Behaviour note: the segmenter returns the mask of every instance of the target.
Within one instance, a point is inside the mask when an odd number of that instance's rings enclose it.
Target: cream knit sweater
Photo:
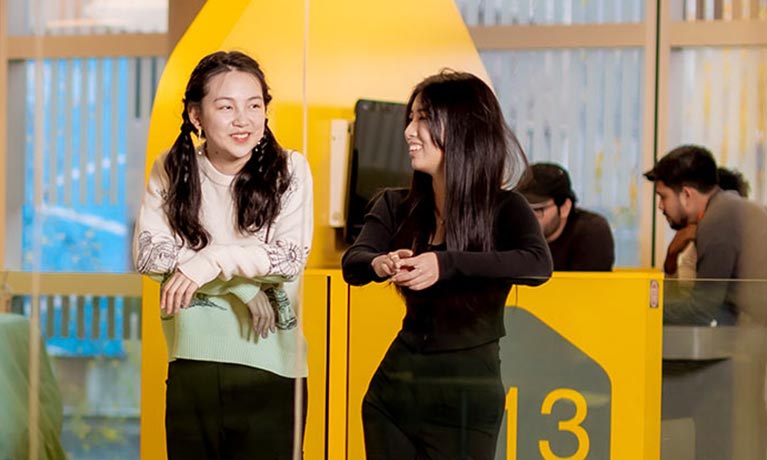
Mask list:
[[[309,166],[303,155],[293,151],[287,152],[291,183],[282,200],[280,213],[268,231],[264,228],[255,234],[242,234],[237,230],[235,209],[231,194],[231,185],[234,177],[218,171],[198,148],[198,160],[202,194],[201,222],[211,236],[211,244],[198,251],[188,248],[171,231],[162,206],[169,184],[163,166],[167,154],[161,155],[154,163],[147,185],[136,225],[134,244],[134,260],[137,271],[161,280],[178,269],[200,286],[189,307],[174,315],[161,317],[170,360],[179,358],[240,364],[267,370],[286,377],[303,377],[307,376],[306,345],[298,323],[299,303],[299,283],[311,245],[313,225],[312,181]],[[246,304],[262,291],[266,294],[277,314],[277,330],[265,339],[256,336],[252,328],[252,320]]]

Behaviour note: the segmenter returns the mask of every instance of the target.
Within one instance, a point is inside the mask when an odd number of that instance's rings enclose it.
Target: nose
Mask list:
[[[244,116],[243,111],[239,109],[235,111],[235,115],[233,119],[233,124],[236,126],[243,126],[247,123]]]
[[[416,136],[416,130],[414,126],[414,122],[411,120],[407,125],[404,131],[404,133],[406,140],[414,139]]]

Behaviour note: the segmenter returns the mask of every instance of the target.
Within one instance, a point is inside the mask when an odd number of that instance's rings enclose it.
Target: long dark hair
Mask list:
[[[519,142],[506,124],[498,101],[489,86],[476,76],[466,72],[445,71],[427,78],[416,86],[407,104],[408,124],[416,97],[420,96],[421,106],[425,112],[432,141],[444,152],[445,182],[445,206],[444,213],[447,249],[485,251],[494,248],[494,224],[496,207],[501,190],[511,176],[520,177],[526,169],[527,162]],[[425,251],[436,228],[435,203],[431,175],[414,170],[410,190],[403,203],[407,216],[394,237],[396,247],[408,247],[418,253]]]
[[[192,139],[192,132],[202,138],[205,134],[197,132],[188,115],[191,106],[200,109],[202,100],[207,93],[209,81],[216,75],[236,70],[253,75],[259,82],[263,90],[264,103],[267,107],[272,98],[263,72],[256,61],[244,53],[234,51],[230,52],[216,52],[203,58],[193,70],[186,88],[183,102],[182,123],[179,135],[168,153],[164,168],[169,178],[169,189],[164,204],[164,211],[174,233],[182,238],[191,248],[199,250],[210,243],[210,235],[200,222],[199,213],[202,199],[197,157]],[[289,186],[289,177],[286,152],[278,143],[270,129],[265,125],[264,135],[247,162],[233,180],[232,191],[236,209],[238,229],[244,233],[255,233],[264,226],[269,227],[279,213],[282,196]]]

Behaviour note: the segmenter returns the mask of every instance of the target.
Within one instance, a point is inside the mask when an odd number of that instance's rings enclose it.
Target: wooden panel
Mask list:
[[[61,294],[94,295],[140,297],[142,293],[141,288],[141,276],[134,274],[86,274],[64,273],[59,274],[47,273],[12,272],[8,274],[7,283],[11,287],[13,295],[36,294],[44,295]]]
[[[7,46],[7,0],[0,0],[0,101],[4,101],[0,106],[0,185],[0,226],[0,265],[5,268],[6,223],[6,167],[7,143],[6,138],[8,104],[6,102],[8,99],[6,94],[8,86],[7,69],[8,65]]]
[[[469,31],[476,46],[479,50],[560,48],[590,48],[635,47],[642,46],[645,42],[645,24],[616,24],[545,26],[503,26],[469,27]]]
[[[7,37],[7,43],[8,59],[51,58],[94,57],[127,56],[156,56],[160,50],[162,55],[167,48],[167,34],[111,34],[109,35],[58,36],[13,36]]]
[[[725,21],[676,22],[669,25],[669,42],[671,47],[702,46],[767,46],[767,21],[750,19],[741,20]]]
[[[206,0],[169,0],[168,9],[168,25],[167,44],[168,54],[172,51],[180,38],[181,38],[200,10],[206,2]]]

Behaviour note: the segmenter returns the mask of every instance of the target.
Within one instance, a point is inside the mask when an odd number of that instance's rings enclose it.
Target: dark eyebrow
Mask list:
[[[232,101],[235,99],[234,98],[226,96],[222,96],[215,99],[214,100],[215,102],[222,101]],[[257,100],[263,100],[263,96],[253,96],[247,99],[248,101]]]

